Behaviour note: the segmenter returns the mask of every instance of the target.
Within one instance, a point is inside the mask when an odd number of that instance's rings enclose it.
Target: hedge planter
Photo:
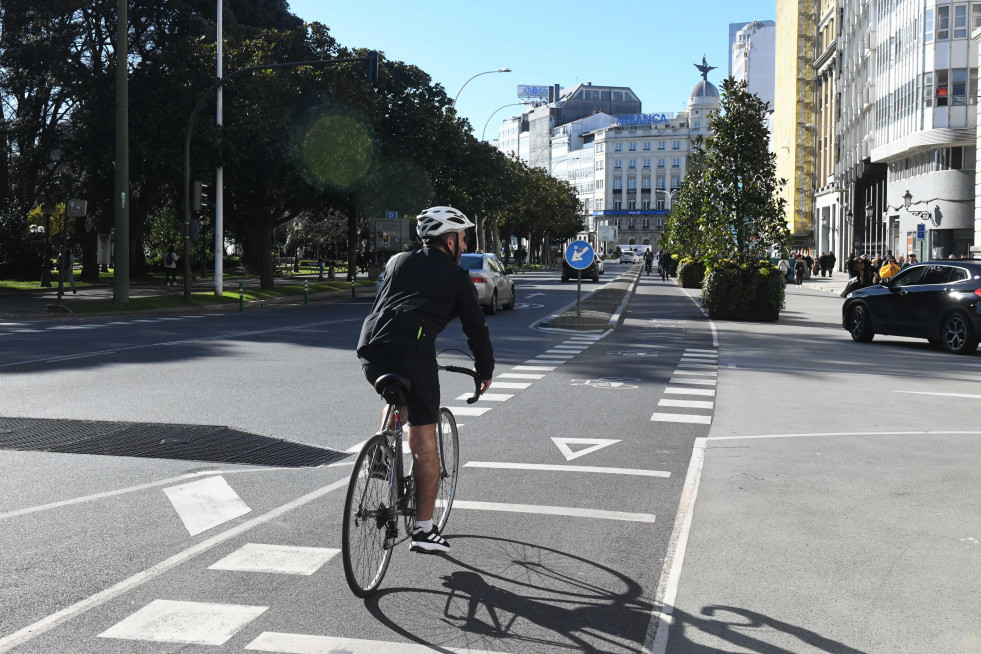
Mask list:
[[[700,288],[703,283],[705,275],[705,266],[703,262],[688,258],[680,260],[678,267],[678,284],[683,288]]]
[[[785,283],[778,269],[768,262],[763,261],[738,264],[727,260],[716,265],[706,276],[703,286],[701,302],[709,311],[709,315],[714,319],[758,321],[776,321],[784,305],[785,293]]]

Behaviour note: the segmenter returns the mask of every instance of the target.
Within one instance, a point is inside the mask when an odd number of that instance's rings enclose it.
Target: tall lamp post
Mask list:
[[[118,9],[116,51],[116,105],[114,222],[116,247],[113,282],[113,302],[125,305],[129,300],[129,169],[128,161],[129,153],[128,130],[128,29],[127,0],[117,0]]]
[[[504,105],[494,110],[485,123],[482,133],[481,137],[481,141],[484,141],[485,139],[486,130],[492,117],[500,110],[512,106],[524,106],[526,103],[521,102],[517,103],[512,103]]]
[[[488,74],[499,73],[508,73],[512,71],[512,69],[505,67],[495,70],[485,71],[472,76],[463,84],[457,93],[452,104],[455,109],[459,97],[466,85],[471,81],[477,77]]]

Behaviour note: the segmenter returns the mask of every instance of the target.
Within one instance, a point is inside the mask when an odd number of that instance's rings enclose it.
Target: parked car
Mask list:
[[[877,333],[922,338],[955,354],[968,354],[976,350],[981,332],[981,261],[930,261],[905,268],[888,281],[854,290],[846,295],[842,310],[842,325],[857,342],[870,342]]]
[[[583,269],[576,269],[569,265],[567,261],[563,258],[562,263],[562,268],[561,279],[563,283],[571,279],[576,279],[580,271],[583,279],[590,279],[595,282],[599,282],[599,259],[595,255],[590,265]]]
[[[466,253],[462,255],[460,264],[464,269],[468,270],[477,290],[479,302],[488,314],[496,313],[499,305],[506,310],[514,310],[515,302],[515,287],[509,276],[511,269],[505,268],[496,255],[489,253]]]
[[[596,263],[598,271],[598,274],[602,275],[605,271],[605,264],[602,256],[597,252],[594,256],[594,260]]]
[[[636,263],[637,259],[635,254],[633,250],[622,249],[619,261],[621,263],[627,263],[631,264]]]

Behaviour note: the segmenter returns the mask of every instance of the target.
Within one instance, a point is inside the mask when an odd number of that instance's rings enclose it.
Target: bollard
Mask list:
[[[309,291],[309,282],[308,280],[304,280],[304,305],[308,305]]]
[[[244,283],[240,281],[239,286],[239,300],[240,306],[239,311],[244,313]]]
[[[356,298],[355,287],[355,282],[352,278],[351,283],[351,288],[352,298]]]

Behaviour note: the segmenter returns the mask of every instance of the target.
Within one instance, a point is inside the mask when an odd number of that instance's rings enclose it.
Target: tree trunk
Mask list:
[[[348,269],[347,280],[352,281],[356,278],[357,268],[358,254],[360,246],[360,239],[358,225],[358,212],[354,210],[347,211],[348,219]]]
[[[489,223],[493,247],[493,252],[498,256],[502,251],[501,240],[499,230],[499,224],[497,218],[492,218]]]

